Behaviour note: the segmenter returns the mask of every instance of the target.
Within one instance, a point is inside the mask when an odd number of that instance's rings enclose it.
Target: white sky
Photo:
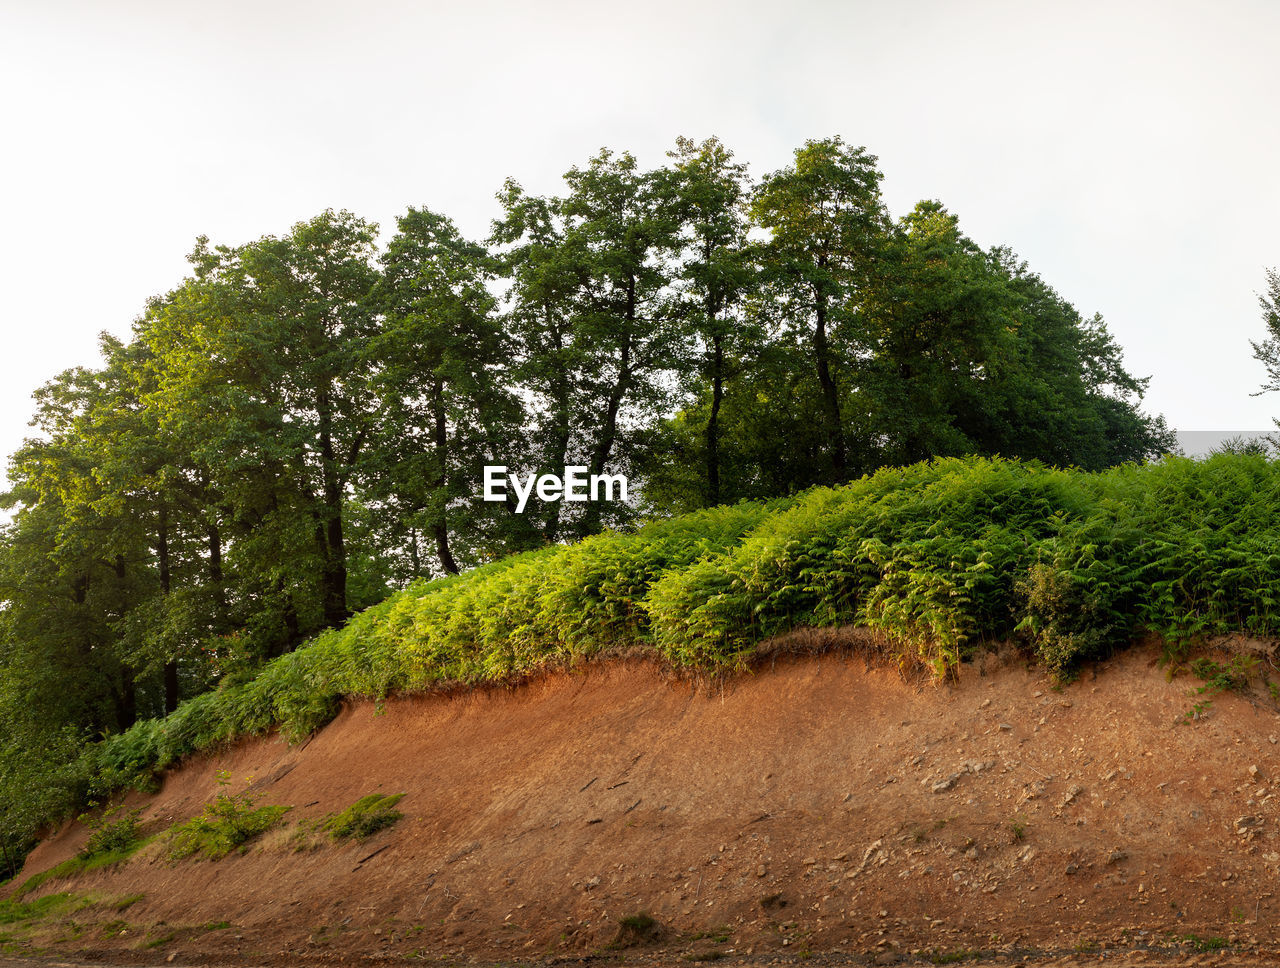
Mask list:
[[[1280,397],[1249,398],[1264,376],[1247,343],[1263,336],[1256,298],[1267,266],[1280,264],[1280,126],[1274,122],[1280,94],[1280,4],[1264,2],[753,2],[279,2],[0,0],[0,327],[0,454],[12,452],[27,432],[32,389],[67,366],[96,362],[95,333],[125,334],[147,297],[179,282],[195,235],[233,244],[277,232],[328,207],[348,208],[389,228],[408,204],[435,207],[480,237],[498,210],[492,197],[508,174],[536,192],[557,191],[559,175],[603,146],[634,151],[645,164],[659,164],[677,135],[718,136],[758,175],[782,166],[805,138],[839,134],[879,155],[887,200],[896,216],[922,198],[941,198],[980,245],[1009,244],[1084,314],[1103,313],[1136,374],[1153,376],[1147,404],[1180,429],[1246,430],[1269,427]]]

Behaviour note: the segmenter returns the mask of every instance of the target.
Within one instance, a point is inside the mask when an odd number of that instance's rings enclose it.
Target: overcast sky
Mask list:
[[[1263,430],[1280,411],[1280,396],[1250,398],[1264,376],[1247,341],[1263,337],[1257,299],[1267,266],[1280,265],[1280,149],[1277,3],[756,2],[273,2],[0,0],[0,164],[3,351],[0,355],[0,451],[7,456],[26,436],[32,389],[67,366],[95,363],[98,331],[125,335],[148,296],[175,286],[198,233],[229,244],[280,232],[328,207],[347,208],[388,228],[407,205],[426,205],[451,215],[467,233],[481,237],[497,212],[494,193],[509,174],[537,193],[557,190],[559,175],[603,146],[633,151],[643,163],[658,165],[677,135],[720,137],[757,175],[783,166],[803,139],[838,134],[879,156],[887,201],[896,216],[924,197],[942,199],[977,243],[1009,245],[1084,314],[1103,313],[1135,373],[1153,376],[1146,405],[1179,429]]]

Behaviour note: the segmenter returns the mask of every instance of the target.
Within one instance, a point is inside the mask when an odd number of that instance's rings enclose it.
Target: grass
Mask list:
[[[928,956],[930,963],[937,965],[954,964],[977,959],[981,957],[981,952],[969,949],[958,949],[954,951],[934,953]]]
[[[608,947],[612,949],[622,948],[651,943],[660,939],[663,932],[662,926],[649,912],[641,911],[620,918],[618,922],[618,931],[616,937]]]
[[[109,810],[95,818],[84,816],[79,818],[93,830],[84,847],[73,857],[45,871],[34,874],[13,892],[13,897],[22,898],[49,881],[76,877],[90,871],[123,863],[149,842],[150,838],[144,838],[141,833],[138,810],[131,811],[117,820],[109,820],[117,811]]]
[[[321,820],[319,827],[335,840],[364,840],[393,825],[404,816],[394,807],[404,797],[404,793],[392,795],[371,794],[358,800],[344,811],[328,815]]]
[[[41,919],[64,910],[77,900],[73,895],[64,892],[45,896],[29,902],[23,902],[14,899],[0,900],[0,925],[20,924]]]
[[[1221,950],[1229,946],[1229,942],[1224,938],[1216,936],[1204,937],[1193,933],[1182,936],[1181,941],[1190,946],[1195,952],[1212,952]]]

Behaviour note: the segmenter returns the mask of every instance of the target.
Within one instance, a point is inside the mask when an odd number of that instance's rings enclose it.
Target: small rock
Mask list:
[[[1251,778],[1256,779],[1259,773],[1259,768],[1255,765],[1251,765],[1248,770],[1249,774]]]
[[[757,868],[756,875],[759,878],[764,878],[767,874],[767,869],[763,864]]]
[[[990,706],[993,701],[989,698],[983,700],[983,701],[979,706],[980,709],[984,709]]]
[[[931,788],[932,792],[936,794],[942,792],[952,789],[959,778],[959,774],[953,773],[944,780],[934,783]]]
[[[1013,728],[1012,724],[1004,723],[999,723],[998,729],[1002,731],[1011,731]]]
[[[1065,807],[1072,803],[1084,790],[1083,786],[1073,785],[1067,792],[1064,798],[1060,803],[1060,807]]]
[[[1068,875],[1073,875],[1077,873],[1078,869],[1078,865],[1071,863],[1065,867],[1064,873]]]
[[[817,861],[816,857],[805,857],[802,863],[807,866],[812,865],[816,865]]]
[[[589,890],[596,887],[601,883],[601,879],[599,876],[595,876],[586,881],[585,885],[585,889]]]

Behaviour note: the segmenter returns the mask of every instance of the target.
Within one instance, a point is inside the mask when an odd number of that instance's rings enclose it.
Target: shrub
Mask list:
[[[140,822],[140,810],[136,809],[128,812],[116,820],[108,819],[120,811],[119,807],[107,811],[97,817],[83,816],[79,819],[92,829],[85,845],[79,852],[79,856],[86,860],[109,854],[126,854],[132,852],[141,844]]]
[[[291,807],[275,805],[257,806],[262,795],[252,795],[246,792],[231,794],[222,789],[201,814],[174,828],[170,833],[167,852],[170,859],[176,861],[201,854],[211,859],[219,859],[249,843],[253,839],[276,825]],[[219,772],[219,784],[224,788],[229,785],[229,776],[224,772]]]
[[[387,795],[371,794],[358,800],[342,812],[328,815],[321,820],[320,827],[335,840],[352,839],[363,840],[392,825],[402,818],[402,813],[394,808],[404,794]]]

